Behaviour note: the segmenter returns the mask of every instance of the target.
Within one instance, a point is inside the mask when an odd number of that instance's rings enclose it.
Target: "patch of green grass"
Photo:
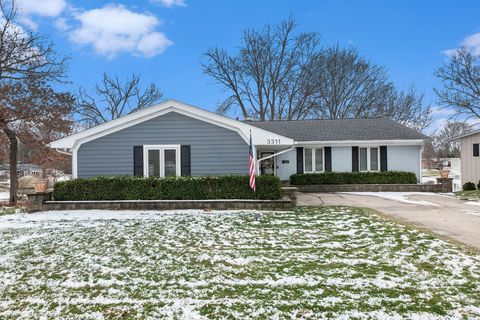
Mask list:
[[[480,190],[471,190],[469,191],[462,191],[456,192],[454,193],[456,197],[463,200],[476,201],[480,201]]]
[[[389,318],[456,317],[460,314],[472,318],[480,317],[480,257],[461,248],[416,230],[400,225],[359,208],[339,207],[301,208],[291,212],[263,213],[259,217],[253,212],[208,213],[196,212],[171,214],[163,213],[127,213],[113,212],[106,218],[95,212],[86,215],[71,213],[75,218],[50,213],[0,218],[0,319],[35,318],[103,318],[107,319],[192,318],[292,319],[325,318]]]
[[[435,176],[439,176],[439,170],[437,169],[422,169],[422,176],[429,177]]]
[[[0,207],[0,216],[7,215],[9,215],[17,213],[17,208],[13,207]]]
[[[469,191],[462,191],[456,192],[454,193],[456,197],[463,200],[474,201],[480,201],[480,190],[471,190]]]

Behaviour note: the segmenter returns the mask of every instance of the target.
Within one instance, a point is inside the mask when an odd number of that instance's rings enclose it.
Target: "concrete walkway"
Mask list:
[[[480,203],[476,202],[459,200],[450,196],[432,194],[430,193],[383,193],[325,193],[311,194],[297,193],[297,202],[299,206],[341,205],[372,208],[386,215],[404,222],[428,229],[438,234],[443,235],[476,248],[480,250]]]

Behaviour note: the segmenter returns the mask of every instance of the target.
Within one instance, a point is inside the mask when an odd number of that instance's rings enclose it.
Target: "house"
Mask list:
[[[18,165],[17,163],[17,173],[18,177],[26,176],[29,175],[33,175],[38,176],[42,175],[42,169],[40,166],[32,164],[23,164],[19,163]],[[10,168],[9,165],[0,165],[0,179],[2,178],[6,179],[9,177],[10,171],[9,173]]]
[[[460,154],[461,152],[460,161],[461,184],[468,182],[478,183],[480,179],[480,152],[479,148],[480,142],[480,130],[475,130],[470,132],[453,138],[449,140],[451,142],[460,143]]]
[[[337,171],[341,172],[398,170],[414,172],[420,181],[421,157],[424,140],[430,138],[387,118],[326,120],[274,121],[239,121],[173,100],[169,100],[162,103],[52,142],[50,146],[64,153],[66,148],[71,152],[73,177],[115,176],[120,175],[143,176],[167,176],[248,175],[248,145],[251,134],[255,155],[258,160],[257,174],[273,174],[286,181],[294,173]]]

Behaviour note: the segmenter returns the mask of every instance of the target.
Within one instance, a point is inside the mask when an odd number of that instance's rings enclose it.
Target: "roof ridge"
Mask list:
[[[286,120],[288,119],[280,120],[256,120],[246,121],[248,124],[248,122],[252,123],[267,122],[290,122],[311,121],[332,121],[353,120],[364,120],[381,119],[385,118],[394,121],[394,120],[386,116],[380,116],[376,117],[356,118],[352,117],[346,118],[333,118],[335,119],[330,118],[322,119],[323,118],[311,119],[294,119]]]

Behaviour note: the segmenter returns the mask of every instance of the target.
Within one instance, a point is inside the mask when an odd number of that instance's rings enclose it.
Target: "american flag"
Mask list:
[[[249,184],[251,188],[252,188],[254,192],[256,191],[255,172],[255,162],[253,150],[252,138],[251,131],[250,132],[250,136],[249,155],[249,179],[250,177]]]

